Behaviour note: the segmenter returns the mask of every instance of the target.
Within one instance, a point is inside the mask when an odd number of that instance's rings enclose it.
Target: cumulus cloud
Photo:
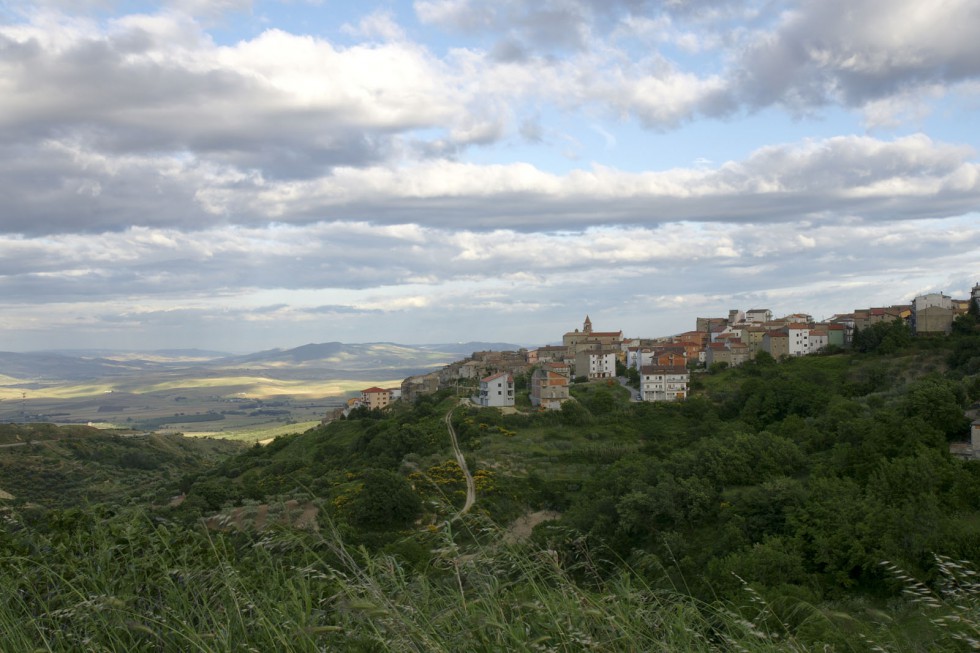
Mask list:
[[[938,83],[954,83],[980,76],[980,42],[974,37],[980,30],[980,6],[970,0],[955,0],[940,4],[925,4],[912,0],[803,0],[794,6],[790,5],[773,31],[758,33],[749,40],[739,56],[734,75],[733,92],[753,107],[778,103],[805,110],[833,102],[857,106]]]
[[[337,164],[360,165],[386,158],[394,132],[452,124],[464,99],[447,79],[442,65],[419,46],[403,42],[340,48],[322,40],[271,29],[250,40],[227,46],[215,45],[197,22],[182,13],[120,17],[102,29],[89,22],[45,14],[26,24],[0,26],[0,140],[30,142],[71,134],[92,148],[109,152],[193,152],[217,162],[248,168],[262,168],[267,174],[286,176],[314,174]]]
[[[978,9],[966,0],[933,5],[903,0],[783,0],[774,3],[619,0],[417,0],[418,24],[402,23],[388,4],[338,26],[343,42],[262,24],[262,30],[219,41],[209,26],[223,16],[270,10],[259,0],[175,0],[156,13],[106,16],[113,6],[85,3],[92,16],[62,14],[79,6],[53,1],[18,5],[0,22],[0,325],[42,341],[74,324],[92,334],[155,329],[153,338],[176,340],[210,325],[251,327],[312,339],[365,339],[397,314],[434,339],[452,310],[456,330],[500,322],[487,337],[525,341],[529,316],[561,333],[590,312],[636,333],[655,334],[643,314],[682,316],[718,302],[768,303],[808,294],[828,305],[837,291],[845,305],[860,293],[912,292],[979,273],[980,164],[966,134],[959,144],[921,133],[896,138],[859,135],[807,138],[807,116],[828,106],[853,111],[872,129],[903,131],[955,96],[975,93],[980,70]],[[761,133],[734,159],[709,147],[683,156],[693,165],[648,166],[624,125],[660,132],[685,129],[706,118],[730,120],[766,107],[802,118],[796,134],[777,144]],[[634,156],[621,166],[594,163],[626,151]],[[443,30],[431,47],[413,38]]]
[[[955,216],[974,209],[980,199],[980,168],[970,147],[936,142],[921,134],[888,141],[867,137],[842,137],[762,147],[743,160],[656,172],[627,172],[597,165],[558,175],[525,163],[484,165],[446,160],[430,160],[402,166],[335,167],[331,173],[311,179],[268,179],[258,172],[175,155],[108,155],[91,152],[79,143],[50,141],[27,157],[24,145],[0,147],[0,186],[9,212],[0,232],[30,234],[107,231],[136,225],[197,230],[222,225],[307,224],[335,220],[363,220],[381,224],[415,224],[489,230],[500,228],[549,231],[603,224],[662,224],[680,221],[791,222],[802,218],[832,221],[852,216],[874,220]]]

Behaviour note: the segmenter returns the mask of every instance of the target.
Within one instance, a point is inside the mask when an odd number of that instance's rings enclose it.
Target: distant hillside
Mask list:
[[[68,350],[22,353],[0,352],[0,375],[28,381],[68,380],[77,381],[185,370],[191,374],[203,371],[211,374],[224,370],[263,369],[268,375],[279,378],[337,378],[337,372],[353,373],[343,375],[349,378],[369,377],[383,371],[386,377],[408,376],[450,363],[476,351],[491,350],[516,350],[520,346],[506,343],[471,342],[450,344],[408,345],[386,342],[352,344],[329,342],[313,343],[290,349],[274,349],[243,355],[231,355],[220,352],[190,349],[148,351],[144,352],[101,350]]]
[[[418,345],[419,348],[434,351],[448,352],[467,356],[475,352],[482,351],[517,351],[524,346],[511,343],[470,341],[463,343],[434,344],[430,345]]]
[[[449,344],[415,345],[404,345],[387,342],[352,344],[329,342],[330,343],[309,344],[288,350],[276,349],[240,356],[233,356],[213,361],[213,365],[223,367],[279,367],[286,365],[356,371],[422,369],[444,365],[477,351],[490,350],[519,349],[517,345],[502,343],[488,343],[476,342]]]
[[[81,506],[92,502],[120,501],[136,497],[159,503],[173,492],[173,480],[184,475],[200,473],[245,447],[238,442],[157,434],[146,436],[116,435],[83,426],[60,427],[49,424],[0,424],[0,441],[24,443],[0,447],[0,489],[22,501],[49,507]]]
[[[159,364],[142,361],[132,361],[124,362],[102,358],[88,358],[52,353],[20,353],[0,352],[0,374],[26,380],[81,380],[111,377],[159,369]]]

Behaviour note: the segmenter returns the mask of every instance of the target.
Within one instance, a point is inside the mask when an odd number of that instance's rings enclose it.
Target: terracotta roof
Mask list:
[[[363,394],[382,393],[390,392],[388,390],[377,387],[372,387],[361,391]]]
[[[500,377],[504,376],[508,377],[508,383],[514,382],[513,381],[509,372],[500,372],[481,379],[481,382],[489,382],[495,380]]]

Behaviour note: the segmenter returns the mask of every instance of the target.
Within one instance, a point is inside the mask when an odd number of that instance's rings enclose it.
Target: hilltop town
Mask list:
[[[909,337],[945,336],[952,332],[956,318],[968,313],[972,302],[980,312],[980,282],[973,287],[969,298],[956,299],[939,292],[917,296],[911,303],[858,309],[817,322],[809,314],[795,313],[776,318],[769,308],[731,309],[726,317],[697,317],[693,330],[670,336],[653,338],[627,337],[621,330],[597,331],[587,315],[582,326],[562,335],[562,344],[512,351],[482,351],[430,373],[407,377],[398,388],[367,387],[324,420],[329,421],[358,408],[383,409],[396,400],[410,401],[447,387],[474,387],[473,404],[484,407],[509,408],[519,405],[519,392],[526,392],[531,407],[543,410],[557,410],[570,397],[569,386],[574,382],[617,378],[633,387],[633,401],[670,402],[687,398],[692,372],[738,366],[765,354],[776,360],[863,347],[869,335],[890,325]],[[531,374],[524,384],[517,382]]]

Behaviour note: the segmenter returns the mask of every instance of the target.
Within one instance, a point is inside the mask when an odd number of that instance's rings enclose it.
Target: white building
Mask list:
[[[829,344],[829,336],[828,332],[824,330],[814,329],[809,332],[809,353],[816,353],[826,348]]]
[[[589,380],[608,378],[614,378],[616,374],[616,368],[617,352],[613,350],[586,350],[577,352],[575,360],[575,376],[585,376]]]
[[[788,340],[789,356],[803,356],[810,353],[809,335],[810,329],[806,324],[800,323],[791,323],[786,326]]]
[[[936,307],[944,309],[952,309],[952,302],[951,297],[947,296],[942,293],[929,293],[929,294],[918,296],[913,300],[913,311],[920,311],[932,307]]]
[[[512,375],[506,372],[502,372],[483,378],[480,382],[480,388],[478,402],[481,407],[511,407],[515,405],[515,396],[514,381]]]
[[[764,324],[772,321],[773,317],[772,311],[768,309],[751,309],[745,313],[745,321],[754,324]]]
[[[641,389],[641,400],[646,401],[675,401],[687,397],[690,374],[686,369],[681,367],[646,366],[640,369]]]

